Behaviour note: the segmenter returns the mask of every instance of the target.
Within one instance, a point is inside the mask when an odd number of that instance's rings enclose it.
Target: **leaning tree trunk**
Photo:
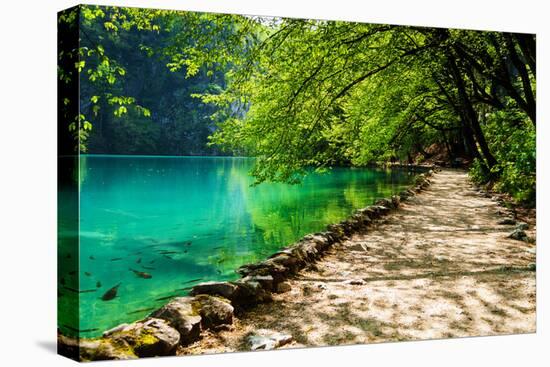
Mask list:
[[[465,84],[459,69],[454,59],[454,55],[448,55],[449,67],[457,88],[460,104],[462,110],[463,120],[464,124],[468,126],[468,129],[464,130],[467,138],[471,134],[473,135],[488,167],[490,169],[498,163],[490,151],[487,142],[481,129],[477,115],[467,93]],[[468,145],[472,145],[470,141]],[[477,151],[477,146],[475,150]]]

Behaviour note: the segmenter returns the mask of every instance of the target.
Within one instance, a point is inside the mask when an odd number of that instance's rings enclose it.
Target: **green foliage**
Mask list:
[[[536,197],[536,137],[535,130],[520,111],[515,109],[508,111],[498,111],[487,115],[484,130],[492,150],[499,163],[492,170],[492,175],[485,174],[478,160],[471,166],[470,173],[474,180],[480,183],[488,182],[496,175],[498,181],[495,185],[495,189],[504,192],[510,193],[514,199],[525,204],[534,205]]]
[[[419,162],[430,158],[429,148],[436,147],[450,159],[461,158],[472,163],[471,174],[478,181],[497,181],[496,187],[522,201],[534,200],[535,160],[536,82],[535,39],[533,35],[354,23],[350,22],[271,18],[132,8],[80,6],[76,12],[68,12],[59,18],[68,25],[80,21],[80,48],[59,53],[60,65],[70,65],[73,70],[59,69],[60,82],[70,83],[78,73],[81,83],[81,111],[90,121],[69,127],[84,150],[97,153],[128,152],[147,154],[194,154],[221,153],[256,156],[257,163],[252,173],[258,183],[265,181],[298,182],[313,169],[321,171],[336,165],[360,166],[387,161]]]

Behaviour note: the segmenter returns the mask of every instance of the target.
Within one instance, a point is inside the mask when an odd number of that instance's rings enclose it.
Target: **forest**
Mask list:
[[[61,102],[61,114],[76,142],[76,150],[88,154],[223,155],[253,156],[257,158],[252,174],[258,183],[266,181],[298,182],[313,169],[320,171],[336,166],[360,166],[388,162],[415,163],[432,162],[469,167],[471,178],[528,205],[534,205],[536,169],[536,36],[528,34],[315,20],[260,17],[132,8],[80,6],[60,14],[59,32],[78,32],[78,46],[69,52],[59,52],[59,83],[61,91],[77,78],[81,84],[79,101],[66,98]]]

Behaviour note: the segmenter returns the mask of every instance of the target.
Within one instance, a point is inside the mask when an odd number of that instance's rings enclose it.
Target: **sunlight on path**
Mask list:
[[[535,261],[535,245],[506,238],[514,227],[496,224],[500,219],[497,203],[475,191],[464,171],[445,170],[435,175],[429,189],[405,202],[400,209],[369,229],[368,233],[355,235],[344,243],[334,246],[320,262],[290,279],[291,292],[276,295],[273,303],[259,306],[241,316],[232,330],[207,335],[202,341],[188,348],[191,353],[206,353],[246,349],[245,337],[257,329],[271,329],[291,334],[295,339],[288,347],[335,345],[392,341],[535,332],[535,272],[528,266]]]

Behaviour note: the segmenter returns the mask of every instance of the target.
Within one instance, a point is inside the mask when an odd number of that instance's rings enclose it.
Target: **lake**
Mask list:
[[[367,168],[335,168],[324,174],[310,174],[298,185],[266,183],[251,187],[253,180],[248,174],[254,163],[252,158],[205,157],[108,156],[81,156],[79,174],[80,190],[80,230],[71,224],[71,218],[64,217],[64,207],[70,200],[62,201],[67,192],[60,191],[59,242],[59,308],[60,330],[65,334],[92,337],[121,323],[140,319],[175,296],[187,294],[189,286],[209,280],[229,280],[239,278],[234,270],[241,265],[262,260],[274,252],[310,233],[324,230],[327,224],[338,222],[351,214],[354,210],[371,204],[375,199],[385,197],[402,190],[411,183],[413,175],[405,170],[391,170]],[[120,283],[115,299],[105,301],[100,299],[106,291]],[[79,320],[66,311],[69,307],[80,307]],[[80,244],[78,249],[73,245],[76,237]]]

